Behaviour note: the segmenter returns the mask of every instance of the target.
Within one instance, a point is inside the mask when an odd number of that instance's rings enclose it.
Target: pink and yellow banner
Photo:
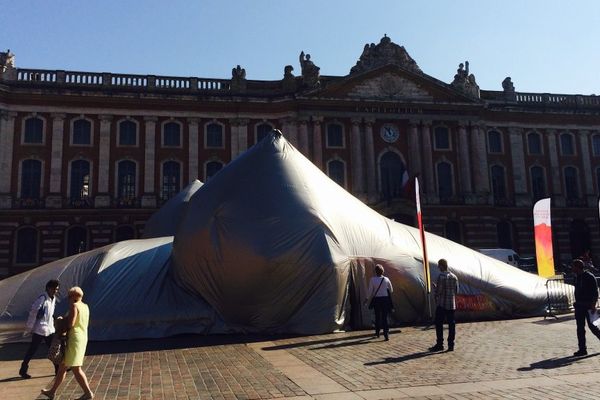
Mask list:
[[[422,221],[422,216],[420,202],[420,196],[419,183],[417,178],[415,178],[415,195],[417,215],[418,227],[419,228],[422,245],[423,255],[423,259],[424,275],[426,287],[426,292],[428,295],[431,291],[430,275],[426,248],[425,233]]]
[[[543,277],[551,277],[555,275],[554,264],[552,240],[551,215],[550,206],[551,202],[550,198],[540,200],[535,204],[533,210],[534,228],[536,255],[538,274]]]

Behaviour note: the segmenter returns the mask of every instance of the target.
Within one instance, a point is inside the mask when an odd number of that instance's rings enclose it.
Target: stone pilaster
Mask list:
[[[323,170],[323,153],[322,130],[322,125],[323,117],[317,116],[312,116],[313,126],[313,162],[319,169]]]
[[[238,119],[237,123],[238,131],[238,155],[246,151],[248,147],[248,127],[249,119]]]
[[[144,208],[156,208],[156,200],[155,175],[156,153],[156,126],[157,118],[155,117],[149,116],[144,118],[145,126],[145,135],[144,180],[144,193],[141,200],[141,206]]]
[[[363,156],[363,144],[361,138],[360,130],[361,118],[353,118],[351,121],[352,125],[351,130],[351,152],[352,174],[352,190],[356,197],[362,198],[364,194],[364,179]]]
[[[231,160],[235,159],[239,153],[239,143],[238,124],[238,120],[236,119],[231,119],[229,120],[230,130],[231,155],[230,153]]]
[[[423,146],[423,156],[424,164],[423,173],[424,173],[426,197],[428,202],[436,202],[437,195],[436,197],[435,178],[435,172],[433,162],[431,130],[431,121],[423,121],[421,134]]]
[[[98,208],[110,206],[109,183],[109,175],[113,169],[110,164],[110,141],[111,125],[113,117],[109,115],[100,115],[99,148],[98,173],[98,191],[95,200],[95,207]]]
[[[290,120],[289,118],[285,118],[280,120],[279,122],[282,127],[282,131],[283,135],[294,147],[298,149],[299,147],[297,131],[295,125],[295,121]]]
[[[471,154],[473,162],[474,171],[474,185],[476,200],[477,203],[482,204],[486,204],[489,202],[490,190],[490,183],[488,167],[487,151],[485,137],[485,131],[486,129],[484,125],[480,126],[473,124],[471,127]]]
[[[376,120],[372,119],[367,119],[365,122],[365,153],[367,189],[367,200],[369,203],[377,201],[377,184],[376,165],[374,145],[373,126]]]
[[[597,198],[595,194],[593,182],[593,178],[596,172],[592,169],[590,155],[590,147],[589,143],[590,137],[590,132],[587,130],[579,130],[579,136],[581,152],[581,158],[583,166],[584,188],[584,196],[589,207],[597,206]]]
[[[308,118],[302,118],[297,121],[298,136],[300,144],[300,149],[303,154],[308,158],[310,158],[309,140],[308,133]]]
[[[514,188],[516,205],[517,207],[530,206],[531,204],[531,196],[528,192],[527,183],[527,174],[525,164],[525,152],[523,138],[523,128],[510,127],[509,130],[509,135],[512,164]]]
[[[45,202],[47,208],[61,208],[62,206],[61,186],[62,176],[62,164],[64,129],[64,120],[66,116],[65,114],[52,114],[52,128],[51,151],[49,192],[46,197]]]
[[[0,209],[8,209],[12,207],[11,181],[12,175],[13,153],[14,139],[15,133],[14,131],[15,119],[18,113],[10,111],[0,111],[0,171],[2,171],[3,176],[0,180]]]
[[[548,129],[547,131],[550,165],[550,170],[552,178],[552,198],[554,205],[561,207],[565,207],[565,199],[562,193],[562,188],[561,179],[562,175],[558,159],[557,138],[557,132],[553,129]]]
[[[189,133],[188,142],[188,173],[189,177],[188,179],[188,183],[192,183],[194,180],[198,179],[198,148],[199,132],[198,134],[199,124],[198,119],[194,118],[188,118],[188,129]]]
[[[458,129],[458,148],[459,158],[458,160],[460,176],[460,185],[462,193],[465,195],[465,201],[468,203],[472,203],[472,193],[471,170],[471,165],[469,151],[469,140],[466,127],[464,122],[460,122]]]
[[[420,152],[421,148],[419,142],[419,121],[412,120],[409,121],[408,136],[408,148],[409,152],[408,157],[408,173],[411,175],[418,175],[422,172]]]

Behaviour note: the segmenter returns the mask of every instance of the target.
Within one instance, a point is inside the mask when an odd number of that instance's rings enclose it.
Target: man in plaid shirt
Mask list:
[[[441,351],[444,349],[443,344],[443,324],[445,319],[447,320],[449,329],[448,342],[448,351],[454,351],[455,331],[455,322],[454,315],[456,307],[456,296],[459,286],[456,275],[448,271],[447,261],[441,258],[438,262],[438,267],[440,271],[434,291],[437,307],[436,306],[435,321],[437,342],[435,346],[429,348],[430,351]]]

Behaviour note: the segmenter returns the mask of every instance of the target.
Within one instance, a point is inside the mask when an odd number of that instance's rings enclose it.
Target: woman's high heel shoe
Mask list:
[[[55,393],[48,389],[43,389],[42,388],[41,393],[46,396],[50,399],[54,399]]]

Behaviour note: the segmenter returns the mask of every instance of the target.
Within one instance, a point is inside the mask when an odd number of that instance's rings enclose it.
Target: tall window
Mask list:
[[[137,127],[136,123],[130,120],[124,120],[119,123],[119,145],[133,145],[133,146],[137,144]]]
[[[540,134],[539,134],[535,132],[530,132],[527,136],[528,152],[532,155],[538,155],[542,154],[542,149],[541,138]]]
[[[71,163],[71,170],[70,191],[69,195],[72,200],[81,200],[89,197],[90,179],[90,163],[85,160],[76,160]]]
[[[497,223],[497,233],[498,247],[502,248],[513,249],[513,229],[511,223],[507,221],[501,221]]]
[[[262,123],[256,127],[256,143],[260,142],[260,141],[270,133],[273,128],[270,124],[264,123]]]
[[[574,155],[575,153],[575,149],[572,135],[568,133],[564,133],[560,135],[561,153],[563,155],[567,156]]]
[[[592,138],[593,155],[596,156],[600,156],[600,135],[594,135]]]
[[[434,129],[434,145],[435,149],[440,150],[446,150],[450,149],[450,144],[449,131],[447,127],[439,126]]]
[[[163,145],[171,147],[179,147],[181,144],[181,133],[180,124],[174,122],[170,122],[165,124],[163,128],[164,132],[163,133]]]
[[[445,237],[448,239],[458,243],[462,243],[462,237],[460,223],[457,221],[447,221],[445,225]]]
[[[536,201],[546,197],[545,179],[543,167],[535,166],[530,169],[533,200]]]
[[[506,193],[505,174],[503,166],[494,165],[491,169],[491,175],[493,195],[494,201],[501,201],[506,199]]]
[[[18,264],[33,264],[37,263],[38,249],[38,231],[34,228],[30,227],[26,227],[18,230],[16,234],[16,253],[15,262]]]
[[[327,147],[335,147],[340,148],[344,146],[343,128],[341,124],[336,123],[332,123],[327,125]]]
[[[223,165],[221,162],[215,161],[211,161],[206,164],[206,180],[210,179],[213,176],[219,171],[222,169]]]
[[[564,170],[565,186],[566,196],[567,200],[572,200],[579,199],[579,190],[577,169],[573,167],[566,167]]]
[[[212,123],[206,126],[206,148],[223,148],[223,129],[222,125],[216,123]]]
[[[403,188],[402,179],[406,170],[405,166],[400,156],[393,152],[389,151],[384,154],[381,158],[380,163],[381,191],[383,199],[390,201],[391,199],[401,197]]]
[[[452,168],[450,164],[446,162],[441,162],[437,164],[438,194],[441,200],[444,199],[450,199],[453,195],[453,185]]]
[[[163,175],[161,193],[161,197],[163,200],[167,200],[171,198],[177,194],[180,190],[180,164],[175,161],[168,161],[163,164]]]
[[[502,153],[502,137],[500,132],[494,130],[488,132],[488,149],[490,153]]]
[[[91,123],[87,120],[83,119],[79,119],[73,122],[72,143],[74,145],[91,145]]]
[[[130,200],[136,198],[136,166],[135,162],[129,160],[119,161],[118,168],[118,198],[122,200]]]
[[[571,258],[579,257],[586,251],[591,249],[591,244],[590,231],[589,227],[585,221],[580,219],[574,219],[571,223],[569,231],[569,235],[571,250]]]
[[[118,242],[126,240],[134,239],[135,235],[133,227],[129,226],[120,226],[116,229],[115,234],[115,242]]]
[[[25,127],[24,134],[23,143],[30,144],[39,144],[43,143],[43,119],[35,117],[30,117],[25,122]]]
[[[345,187],[345,167],[343,162],[339,160],[332,160],[328,162],[328,176],[340,186]]]
[[[87,230],[80,226],[75,226],[67,229],[66,246],[66,256],[70,256],[84,252],[87,250]]]
[[[41,183],[42,165],[41,161],[33,159],[29,159],[22,162],[21,181],[21,198],[38,199],[41,197]]]

